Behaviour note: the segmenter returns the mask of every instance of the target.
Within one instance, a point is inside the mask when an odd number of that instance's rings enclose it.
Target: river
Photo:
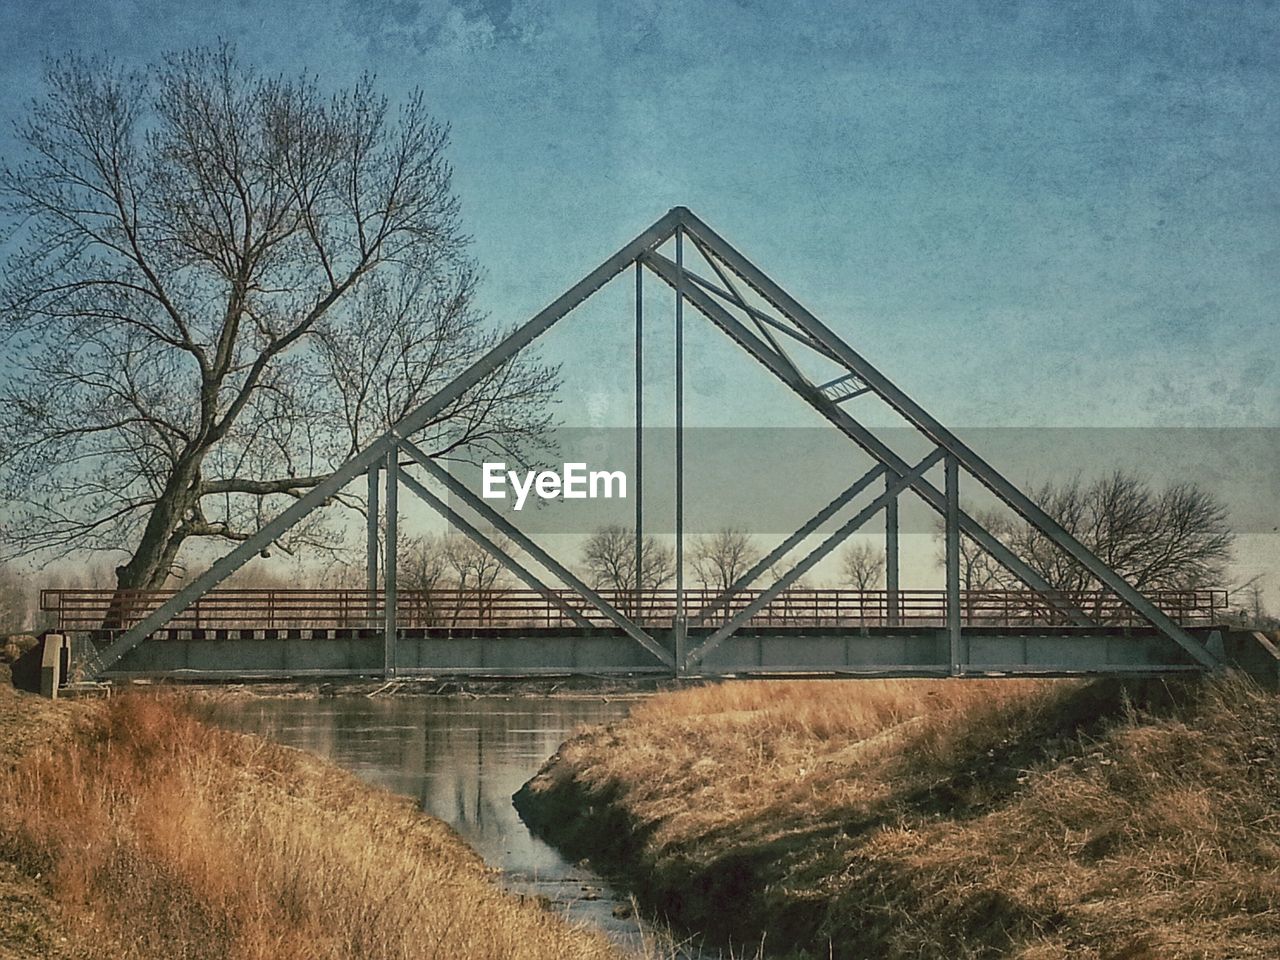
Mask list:
[[[562,858],[553,848],[530,834],[511,803],[511,797],[577,728],[625,718],[632,701],[600,698],[477,698],[440,697],[374,698],[353,696],[327,699],[270,699],[224,701],[213,709],[213,721],[321,755],[372,784],[418,799],[423,811],[448,823],[491,865],[501,870],[506,886],[521,893],[544,896],[565,911],[570,919],[598,926],[624,947],[637,948],[641,940],[637,921],[625,915],[629,907],[595,874]]]

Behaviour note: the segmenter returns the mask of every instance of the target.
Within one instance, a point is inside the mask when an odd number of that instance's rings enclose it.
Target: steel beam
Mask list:
[[[898,498],[894,496],[886,506],[885,521],[885,578],[887,611],[886,622],[888,626],[898,626],[900,610],[899,578],[900,574]],[[886,490],[891,485],[892,479],[886,476]]]
[[[733,304],[748,315],[754,322],[758,331],[781,360],[785,364],[799,377],[809,382],[807,378],[786,352],[770,330],[770,324],[766,324],[762,319],[763,314],[751,308],[733,282],[731,277],[724,271],[715,258],[707,254],[702,248],[698,247],[706,263],[711,266],[727,290]],[[712,292],[718,292],[714,285],[707,283],[706,288]],[[696,277],[696,274],[686,273],[690,277]],[[724,296],[724,291],[718,291],[719,295]],[[812,343],[801,341],[812,347]],[[779,325],[773,324],[781,329],[786,329]]]
[[[687,625],[684,604],[684,432],[683,306],[684,301],[683,232],[678,226],[675,232],[676,281],[675,285],[674,346],[675,463],[675,619],[674,628],[676,655],[675,660],[677,675],[683,675],[685,661],[683,657]]]
[[[638,620],[641,610],[643,587],[643,433],[644,411],[643,366],[643,266],[637,261],[635,265],[635,437],[633,494],[635,498],[634,595],[632,617]]]
[[[840,404],[873,391],[869,388],[865,388],[856,389],[840,395],[830,397],[833,403]]]
[[[903,490],[908,488],[912,482],[930,469],[943,455],[943,451],[936,449],[892,484],[878,497],[856,514],[773,585],[766,589],[688,654],[688,661],[701,660],[804,574],[842,543]]]
[[[445,629],[401,630],[397,676],[558,672],[668,672],[617,631],[566,629],[557,636],[545,631],[459,631]],[[866,632],[855,627],[815,634],[795,627],[740,633],[730,638],[698,668],[702,675],[749,674],[875,675],[899,670],[949,676],[945,632],[934,628]],[[151,638],[112,667],[106,677],[153,676],[174,678],[365,674],[380,674],[382,655],[380,634],[332,641],[304,639],[196,640]],[[965,631],[976,648],[962,676],[1110,675],[1124,676],[1203,671],[1190,662],[1170,663],[1160,655],[1169,647],[1152,627],[1138,635],[1108,631],[1102,636],[1050,627],[1046,632],[1064,635],[990,636],[979,628]],[[1092,656],[1073,651],[1076,644],[1106,651]],[[1021,640],[1021,650],[1008,642]]]
[[[558,593],[547,586],[535,575],[494,542],[485,534],[432,492],[415,477],[406,472],[401,472],[401,483],[502,564],[530,588],[536,591],[548,602],[556,606],[579,627],[591,630],[594,625]]]
[[[847,666],[788,664],[759,667],[735,667],[716,672],[717,676],[756,679],[852,679],[941,678],[948,676],[945,666],[913,665],[867,665]],[[526,678],[652,675],[665,673],[664,668],[628,666],[617,667],[564,665],[544,667],[462,666],[402,667],[398,677],[436,680],[446,677],[471,678]],[[165,669],[113,670],[106,672],[108,679],[167,679],[220,682],[252,680],[281,680],[305,678],[368,677],[372,671],[358,668],[299,668],[285,669],[203,669],[199,668]],[[1035,665],[983,666],[964,671],[966,677],[999,679],[1013,677],[1055,678],[1147,677],[1204,672],[1199,665],[1177,664],[1154,664],[1150,665],[1109,665],[1097,668]],[[63,689],[75,689],[80,685],[72,683]],[[200,642],[207,653],[210,644]],[[281,641],[263,641],[264,644],[277,644]],[[95,689],[91,684],[81,689]]]
[[[695,623],[700,623],[715,610],[729,601],[741,590],[747,587],[807,537],[818,530],[823,524],[879,477],[887,472],[883,464],[877,464],[865,473],[793,533],[786,538],[733,583],[719,596],[707,604],[690,619]]]
[[[371,464],[367,473],[366,536],[366,588],[370,598],[369,618],[373,621],[376,603],[375,598],[378,587],[379,561],[378,555],[379,547],[380,508],[379,503],[379,464]]]
[[[402,442],[402,450],[471,509],[509,538],[552,574],[578,593],[613,623],[660,661],[674,668],[674,658],[644,630],[620,612],[493,508],[407,439]]]
[[[833,356],[818,343],[797,330],[787,326],[768,314],[750,305],[730,292],[693,272],[688,272],[688,280],[726,303],[740,309],[759,325],[766,325],[774,330],[790,337],[803,346],[828,359],[835,360]],[[716,261],[708,255],[707,261],[715,270],[718,266]]]
[[[401,437],[411,436],[551,327],[640,256],[668,240],[681,220],[683,208],[674,208],[653,225],[615,253],[523,325],[518,326],[466,370],[376,440],[336,469],[333,473],[186,585],[183,589],[104,648],[86,664],[91,675],[107,667],[151,633],[216,586],[275,541],[315,508],[324,504],[375,463],[380,462]]]
[[[830,360],[839,362],[832,352],[805,332],[784,324],[775,317],[748,304],[710,250],[701,245],[696,236],[689,234],[690,238],[698,249],[704,260],[710,266],[725,286],[721,287],[691,271],[687,273],[687,279],[722,300],[742,310],[759,326],[764,325],[793,339],[814,352]]]
[[[1078,541],[1040,507],[954,435],[751,262],[686,208],[680,208],[683,226],[688,232],[798,327],[829,348],[883,400],[931,440],[957,459],[961,466],[1089,572],[1205,667],[1219,668],[1219,661],[1137,590]]]
[[[338,470],[297,500],[253,535],[214,563],[204,572],[90,659],[86,666],[88,675],[93,676],[107,668],[154,631],[163,625],[268,547],[306,515],[338,493],[349,483],[365,472],[370,464],[383,458],[394,439],[385,436],[376,441]]]
[[[1218,667],[1218,659],[1068,533],[1046,513],[920,407],[727,242],[684,207],[676,207],[528,321],[508,334],[459,376],[392,427],[148,615],[105,647],[88,665],[90,676],[104,669],[279,538],[308,513],[331,500],[355,479],[393,454],[397,445],[428,424],[626,267],[639,259],[676,289],[678,313],[686,299],[853,440],[920,495],[937,513],[948,515],[947,495],[922,477],[907,481],[911,470],[899,456],[790,366],[789,358],[754,335],[721,304],[728,303],[747,314],[770,342],[777,343],[762,324],[778,330],[845,367],[951,458],[957,475],[964,469],[1019,514],[1204,667]],[[982,548],[1076,622],[1089,623],[1088,617],[1055,596],[1045,580],[955,504],[951,511],[952,527],[974,539]],[[686,233],[732,293],[684,271],[680,243]],[[741,278],[785,319],[784,323],[747,304],[722,267]],[[666,663],[666,652],[631,621],[612,611],[630,626],[630,635]],[[678,236],[676,265],[655,251],[672,235]],[[383,572],[394,592],[394,569]]]
[[[959,478],[958,463],[954,457],[948,455],[945,460],[945,478],[944,487],[947,507],[944,536],[945,542],[946,617],[950,668],[953,675],[959,675],[964,662],[961,645],[960,566],[959,492]]]
[[[718,327],[865,451],[900,477],[910,470],[909,465],[891,448],[849,414],[802,378],[794,375],[743,324],[716,301],[695,287],[686,287],[686,299]],[[1034,590],[1044,595],[1045,600],[1078,625],[1089,626],[1094,622],[1078,609],[1054,595],[1053,588],[1035,571],[968,514],[961,510],[960,519],[962,530],[1016,576]],[[945,516],[945,498],[943,492],[922,477],[911,488],[939,515]],[[674,282],[673,263],[654,251],[642,257],[647,267],[669,284]]]
[[[396,672],[396,646],[398,634],[397,614],[398,592],[398,494],[400,472],[398,451],[393,447],[387,452],[385,475],[385,504],[386,523],[384,571],[384,674],[388,677],[394,677]]]
[[[833,388],[849,382],[860,383],[857,378],[856,374],[850,373],[846,373],[821,384],[817,385],[817,389],[821,390],[825,392]]]

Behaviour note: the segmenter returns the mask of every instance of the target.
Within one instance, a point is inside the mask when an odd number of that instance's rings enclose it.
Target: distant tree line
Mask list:
[[[1157,490],[1141,477],[1119,470],[1088,483],[1078,478],[1062,483],[1047,483],[1031,492],[1032,498],[1072,536],[1141,591],[1226,588],[1234,538],[1225,509],[1211,494],[1190,483],[1178,482]],[[1005,543],[1055,590],[1067,595],[1082,595],[1103,589],[1099,581],[1031,524],[1008,511],[970,510],[975,519]],[[687,556],[691,582],[702,588],[721,592],[747,572],[764,554],[755,537],[740,528],[727,528],[691,538]],[[635,580],[634,531],[618,526],[600,529],[585,542],[581,565],[594,586],[631,591]],[[1023,590],[1023,583],[970,537],[960,537],[960,586],[964,591]],[[885,551],[865,536],[852,538],[840,553],[837,585],[865,591],[884,587]],[[643,582],[647,590],[669,585],[675,576],[672,554],[646,536]],[[1252,582],[1232,591],[1235,619],[1268,624],[1259,584]],[[772,583],[783,569],[775,568],[760,576],[758,585]],[[934,528],[940,566],[943,529],[940,520]]]

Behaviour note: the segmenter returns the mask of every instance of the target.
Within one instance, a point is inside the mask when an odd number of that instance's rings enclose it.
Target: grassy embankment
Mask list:
[[[597,867],[620,869],[643,902],[717,938],[807,949],[813,956],[1147,960],[1187,957],[1280,957],[1280,698],[1237,679],[1185,685],[1092,683],[1043,681],[755,682],[722,685],[662,695],[637,708],[628,720],[571,740],[517,800],[527,816],[575,855],[591,855]]]
[[[0,935],[0,957],[195,958],[238,960],[289,958],[616,958],[604,937],[568,925],[535,903],[501,892],[478,857],[443,823],[421,815],[411,802],[371,788],[308,754],[204,726],[170,702],[133,695],[96,703],[50,703],[0,685]]]

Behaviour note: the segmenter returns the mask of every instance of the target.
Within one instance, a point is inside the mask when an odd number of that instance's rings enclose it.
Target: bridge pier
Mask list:
[[[22,654],[12,665],[11,674],[13,685],[19,689],[38,694],[50,699],[56,698],[61,687],[66,683],[70,664],[70,637],[57,633],[44,633],[35,644]]]

